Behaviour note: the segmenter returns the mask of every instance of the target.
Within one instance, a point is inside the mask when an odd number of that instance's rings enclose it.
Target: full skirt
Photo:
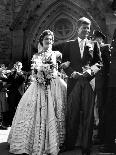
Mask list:
[[[46,154],[57,155],[59,151],[59,147],[63,144],[65,136],[65,123],[66,103],[67,103],[66,98],[66,93],[67,87],[65,82],[59,77],[51,80],[51,84],[47,86],[47,88],[39,84],[35,81],[31,84],[24,94],[19,103],[13,120],[10,132],[8,138],[8,142],[10,145],[10,152],[16,154],[20,154],[25,153],[31,155],[42,155]]]

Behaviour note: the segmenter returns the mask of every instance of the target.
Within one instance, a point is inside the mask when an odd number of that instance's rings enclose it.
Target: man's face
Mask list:
[[[78,36],[82,39],[83,39],[87,38],[90,32],[90,25],[88,24],[82,24],[78,29]]]
[[[17,67],[19,70],[22,69],[22,63],[19,62],[17,65]]]

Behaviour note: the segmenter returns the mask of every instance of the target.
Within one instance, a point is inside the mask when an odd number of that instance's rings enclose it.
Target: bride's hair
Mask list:
[[[42,47],[43,45],[43,39],[46,37],[44,36],[51,35],[53,40],[54,42],[54,36],[53,32],[49,30],[46,30],[42,32],[39,38],[39,42]]]

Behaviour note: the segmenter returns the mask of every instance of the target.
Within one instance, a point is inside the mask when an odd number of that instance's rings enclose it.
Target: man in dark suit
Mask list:
[[[11,72],[7,78],[7,84],[9,85],[8,88],[8,99],[7,99],[9,107],[9,123],[10,127],[12,125],[12,121],[15,114],[16,109],[21,98],[24,92],[24,82],[26,78],[26,76],[25,76],[23,71],[22,70],[22,63],[18,61],[17,61],[15,65],[14,63],[14,67],[11,71]]]
[[[104,110],[106,101],[106,97],[108,85],[109,72],[110,58],[110,44],[105,44],[105,41],[106,37],[101,31],[95,30],[93,34],[93,38],[98,42],[100,48],[101,54],[103,65],[102,69],[101,70],[101,71],[96,74],[95,87],[96,94],[96,98],[95,102],[96,101],[94,110],[94,112],[95,110],[97,115],[95,121],[96,119],[96,125],[98,128],[98,133],[96,139],[95,137],[95,142],[100,143],[98,144],[103,144],[105,143],[104,139],[105,141],[105,134],[104,117]],[[98,114],[97,112],[98,110]]]
[[[78,139],[79,131],[80,125],[81,127],[81,132],[80,138],[81,136],[80,142],[81,140],[82,154],[85,155],[89,155],[90,153],[90,149],[92,137],[93,119],[94,97],[94,92],[91,85],[92,83],[91,79],[92,80],[97,72],[100,70],[101,63],[100,52],[97,43],[87,39],[87,36],[88,38],[90,32],[91,22],[88,18],[83,17],[78,20],[78,35],[76,40],[70,41],[55,45],[53,49],[58,50],[63,54],[62,61],[65,62],[61,65],[68,76],[67,85],[67,93],[68,101],[67,105],[66,124],[66,134],[65,145],[66,149],[74,149],[77,139]]]
[[[108,87],[108,91],[106,95],[105,112],[104,111],[105,115],[104,117],[105,119],[105,150],[103,151],[107,152],[111,152],[116,153],[116,146],[115,142],[116,136],[116,29],[115,29],[111,45],[110,63],[109,68],[109,72]]]

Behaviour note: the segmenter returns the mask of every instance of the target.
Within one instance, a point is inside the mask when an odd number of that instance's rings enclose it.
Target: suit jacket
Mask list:
[[[93,42],[93,41],[91,42],[93,46],[93,51],[91,51],[89,50],[89,46],[87,45],[88,39],[87,41],[84,48],[83,58],[81,58],[80,49],[79,44],[77,39],[75,40],[73,40],[68,42],[64,42],[53,46],[54,51],[55,50],[59,50],[62,54],[62,62],[70,61],[70,65],[69,67],[65,69],[66,74],[70,77],[70,75],[74,72],[72,71],[76,71],[82,73],[83,71],[83,67],[85,67],[89,68],[96,63],[101,63],[102,59],[101,61],[100,51],[98,47],[98,46],[97,42]],[[68,90],[67,89],[68,93],[70,93],[74,86],[77,80],[72,78],[68,78],[67,86]]]
[[[102,71],[103,69],[103,74],[107,75],[105,74],[107,74],[108,77],[109,72],[110,58],[110,51],[111,53],[110,49],[110,45],[108,44],[104,44],[100,47],[101,55],[103,64],[103,68]]]
[[[22,85],[26,78],[26,76],[22,73],[24,72],[20,73],[16,72],[18,71],[12,71],[11,73],[7,78],[7,83],[9,84],[9,88],[8,88],[11,92],[13,90],[14,91],[18,90],[21,85]]]
[[[101,70],[101,71],[96,74],[96,89],[99,90],[100,88],[100,91],[103,87],[103,86],[107,87],[108,83],[109,74],[110,60],[110,45],[108,44],[102,44],[104,45],[100,46],[101,55],[103,64],[103,66]]]
[[[108,86],[111,87],[116,87],[116,39],[115,37],[113,41],[112,39],[111,48],[110,59],[109,72],[109,79]]]

